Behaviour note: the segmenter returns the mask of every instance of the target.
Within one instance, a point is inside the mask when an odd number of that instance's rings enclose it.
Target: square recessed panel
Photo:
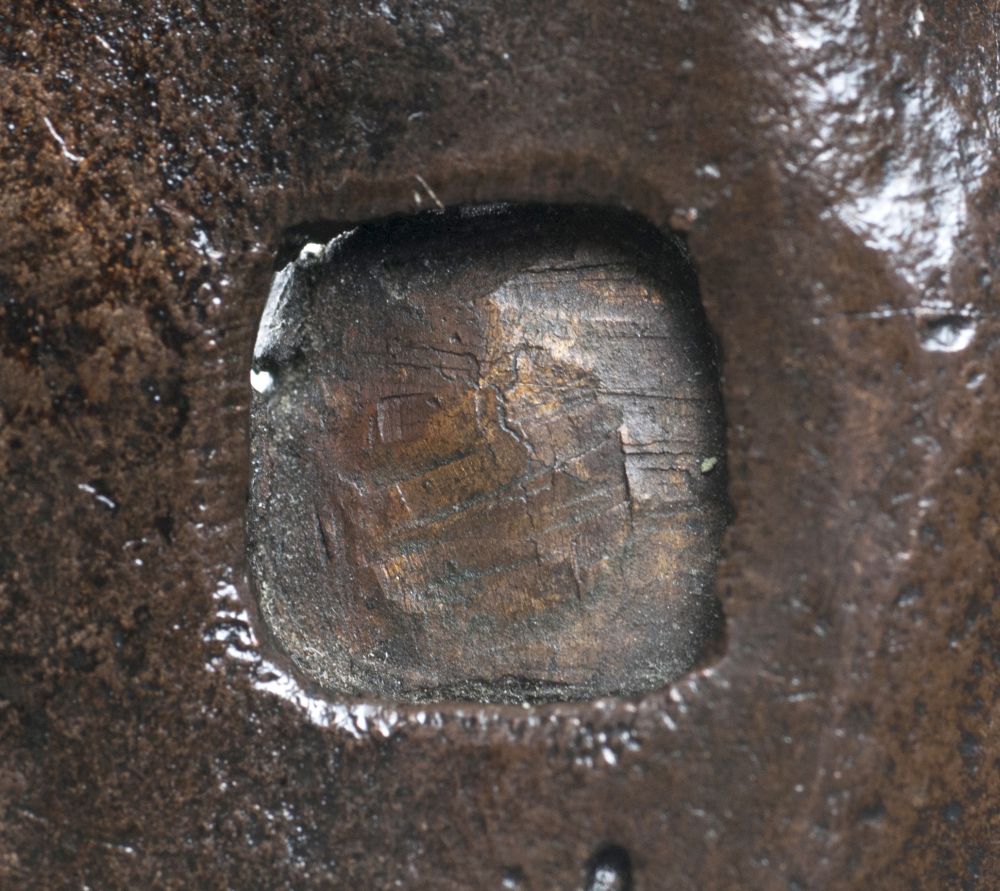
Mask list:
[[[727,517],[723,460],[724,422],[713,346],[698,302],[695,278],[681,243],[621,213],[589,209],[500,207],[457,211],[360,226],[323,245],[309,245],[277,275],[261,324],[253,367],[252,484],[248,521],[251,564],[263,616],[276,642],[305,674],[333,693],[411,700],[540,701],[635,693],[661,685],[689,669],[719,630],[720,612],[711,590],[719,540]]]

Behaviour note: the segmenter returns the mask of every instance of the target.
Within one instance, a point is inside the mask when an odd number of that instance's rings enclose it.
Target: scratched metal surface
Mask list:
[[[413,216],[353,228],[323,247],[314,241],[274,278],[254,349],[250,427],[251,480],[247,504],[247,566],[260,617],[294,667],[335,695],[412,701],[525,702],[584,700],[660,689],[708,658],[724,629],[713,580],[721,536],[727,521],[724,425],[717,361],[684,246],[638,220],[605,209],[495,206]]]
[[[998,650],[997,240],[998,14],[996,3],[680,2],[664,4],[393,3],[5,4],[0,14],[0,325],[0,459],[3,469],[0,619],[0,882],[22,888],[487,887],[822,888],[989,887],[998,864],[995,709]],[[494,200],[610,203],[688,233],[709,318],[722,347],[733,521],[726,535],[717,586],[727,614],[726,652],[710,666],[640,700],[537,707],[346,704],[323,699],[273,664],[253,622],[244,546],[250,356],[276,250],[287,227]]]

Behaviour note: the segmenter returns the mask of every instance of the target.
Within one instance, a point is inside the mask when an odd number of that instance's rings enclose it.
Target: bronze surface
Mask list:
[[[837,2],[433,3],[3,3],[0,25],[0,462],[3,484],[0,616],[0,884],[15,888],[578,888],[606,873],[636,889],[991,888],[1000,869],[997,829],[998,503],[997,288],[1000,220],[995,3]],[[244,558],[252,345],[284,231],[324,220],[358,222],[435,207],[497,202],[588,203],[629,208],[659,227],[686,230],[710,323],[721,344],[732,521],[724,536],[716,586],[726,613],[726,652],[711,665],[639,700],[534,707],[328,704],[260,655]]]
[[[714,349],[702,316],[693,274],[682,245],[616,215],[589,210],[486,208],[400,220],[341,234],[317,257],[318,244],[278,274],[265,309],[253,360],[261,380],[251,413],[253,468],[248,513],[251,562],[265,622],[298,667],[333,693],[425,700],[529,701],[589,698],[654,689],[686,672],[719,630],[719,609],[711,591],[720,535],[726,520],[723,417]]]

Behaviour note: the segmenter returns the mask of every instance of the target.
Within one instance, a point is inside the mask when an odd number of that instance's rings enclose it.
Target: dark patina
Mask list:
[[[170,3],[6,4],[0,16],[0,455],[4,508],[0,525],[0,885],[17,888],[579,888],[601,882],[636,888],[988,888],[1000,872],[997,829],[998,500],[1000,496],[997,366],[997,12],[990,3],[886,2],[463,3]],[[499,201],[627,207],[659,228],[686,231],[709,321],[720,342],[732,522],[724,535],[716,587],[726,613],[725,652],[709,665],[637,699],[533,706],[332,702],[292,676],[256,623],[245,561],[251,390],[247,382],[259,320],[285,233],[330,221],[362,222],[436,207]]]

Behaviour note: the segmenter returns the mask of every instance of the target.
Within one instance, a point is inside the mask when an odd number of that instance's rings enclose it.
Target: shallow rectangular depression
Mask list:
[[[696,277],[682,242],[623,212],[598,207],[469,207],[363,224],[304,227],[289,232],[261,324],[251,373],[255,391],[251,414],[252,480],[247,519],[249,563],[266,635],[302,676],[330,695],[395,701],[528,703],[640,695],[680,677],[717,646],[723,628],[712,586],[718,545],[729,511],[725,488],[724,425],[715,351],[699,302]]]

